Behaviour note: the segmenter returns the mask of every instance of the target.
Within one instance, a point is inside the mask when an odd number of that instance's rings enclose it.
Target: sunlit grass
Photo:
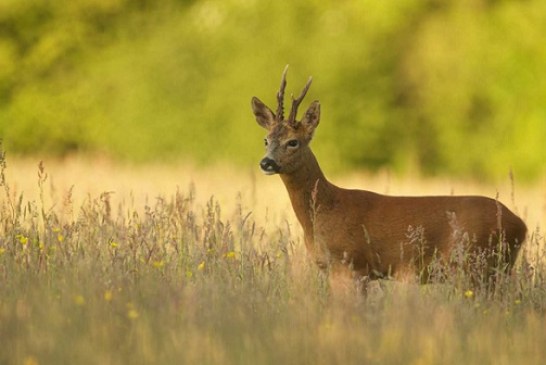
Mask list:
[[[370,291],[369,297],[340,302],[330,299],[327,280],[306,256],[299,229],[280,179],[228,168],[195,169],[185,166],[117,166],[104,161],[71,160],[63,162],[46,162],[39,168],[37,161],[8,160],[4,184],[0,189],[0,338],[4,349],[0,353],[0,363],[18,364],[89,363],[173,364],[188,363],[221,364],[338,363],[361,364],[513,363],[542,364],[546,337],[546,282],[544,276],[544,239],[539,228],[544,220],[544,188],[515,188],[513,203],[511,185],[491,187],[442,181],[391,178],[387,175],[338,178],[339,185],[365,187],[394,194],[499,193],[501,199],[526,214],[532,236],[516,268],[513,280],[502,294],[492,297],[479,289],[448,284],[421,286],[385,281]]]

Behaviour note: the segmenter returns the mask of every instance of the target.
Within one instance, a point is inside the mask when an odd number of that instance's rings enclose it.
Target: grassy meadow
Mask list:
[[[122,165],[107,161],[78,158],[40,163],[36,159],[3,159],[0,192],[0,279],[0,363],[5,364],[325,364],[541,364],[546,354],[546,315],[545,241],[542,231],[546,217],[546,192],[543,184],[523,187],[509,179],[498,187],[443,180],[424,180],[418,177],[396,178],[388,174],[343,176],[331,179],[339,184],[395,194],[455,194],[478,193],[498,197],[526,219],[531,234],[512,276],[495,295],[451,283],[421,286],[385,281],[371,288],[369,296],[337,301],[329,297],[328,280],[306,256],[302,235],[279,177],[262,176],[256,168],[225,167],[195,168],[190,166]]]
[[[0,0],[0,152],[0,175],[0,365],[101,364],[543,364],[546,353],[546,249],[544,231],[546,223],[546,103],[546,2],[542,0],[513,1],[459,0],[342,1],[311,0],[277,1],[232,0]],[[479,194],[498,198],[527,221],[530,234],[511,277],[502,277],[494,292],[468,285],[470,277],[462,272],[440,284],[422,286],[384,281],[371,287],[368,297],[331,298],[328,278],[306,256],[301,230],[279,177],[265,177],[257,170],[264,133],[255,123],[249,103],[256,95],[272,108],[284,65],[290,64],[286,95],[297,94],[310,74],[314,81],[302,109],[318,98],[323,112],[313,147],[327,176],[339,185],[398,195]]]

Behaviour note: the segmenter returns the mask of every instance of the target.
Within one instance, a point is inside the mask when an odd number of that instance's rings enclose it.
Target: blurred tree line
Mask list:
[[[546,173],[546,2],[542,0],[344,0],[297,0],[289,2],[249,0],[0,0],[0,136],[7,151],[14,154],[51,154],[61,156],[74,153],[104,155],[133,161],[186,160],[202,163],[218,162],[255,163],[260,159],[263,132],[255,123],[248,103],[254,94],[273,107],[282,69],[290,63],[287,92],[298,93],[310,74],[315,78],[305,104],[316,98],[322,102],[322,122],[313,146],[325,168],[416,170],[431,174],[447,174],[492,179],[506,176],[510,168],[522,179],[538,178]]]

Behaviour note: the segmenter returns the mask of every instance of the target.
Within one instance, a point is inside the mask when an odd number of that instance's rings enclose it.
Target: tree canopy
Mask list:
[[[301,109],[316,98],[322,102],[322,119],[314,146],[321,162],[331,167],[404,170],[414,169],[431,174],[453,174],[478,178],[504,177],[511,168],[521,178],[530,179],[545,175],[546,137],[546,2],[539,0],[442,0],[356,1],[298,0],[289,2],[244,0],[183,1],[179,0],[0,0],[0,136],[7,151],[16,154],[54,154],[89,153],[136,161],[187,159],[201,163],[228,161],[243,164],[258,161],[262,131],[254,122],[249,103],[254,94],[273,107],[282,69],[290,63],[287,92],[297,94],[310,74],[315,80]]]

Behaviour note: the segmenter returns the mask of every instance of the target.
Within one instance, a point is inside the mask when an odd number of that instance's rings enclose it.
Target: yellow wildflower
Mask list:
[[[38,365],[39,363],[37,359],[33,356],[27,356],[24,360],[23,364],[26,365]]]
[[[129,309],[127,313],[127,316],[128,318],[133,320],[138,318],[139,317],[139,313],[134,309]]]
[[[74,296],[74,303],[79,306],[81,306],[85,305],[85,298],[81,295],[78,295]]]
[[[464,296],[469,299],[472,298],[473,298],[474,294],[472,290],[467,290],[466,292],[465,290]]]
[[[205,267],[205,261],[203,261],[198,265],[197,269],[200,271],[203,271]]]
[[[18,234],[17,236],[16,234],[16,237],[20,243],[20,244],[24,246],[28,244],[28,237],[27,237],[23,235]]]
[[[106,290],[103,295],[104,300],[107,302],[108,302],[112,301],[113,297],[113,292],[110,290]]]
[[[127,310],[127,316],[128,318],[133,320],[139,317],[139,313],[138,312],[134,307],[133,303],[130,302],[126,304]]]
[[[156,269],[160,269],[164,267],[165,265],[164,261],[163,260],[159,260],[157,261],[153,261],[153,265]]]
[[[225,254],[225,258],[228,259],[235,259],[236,257],[236,253],[233,251],[229,251],[229,252]]]

